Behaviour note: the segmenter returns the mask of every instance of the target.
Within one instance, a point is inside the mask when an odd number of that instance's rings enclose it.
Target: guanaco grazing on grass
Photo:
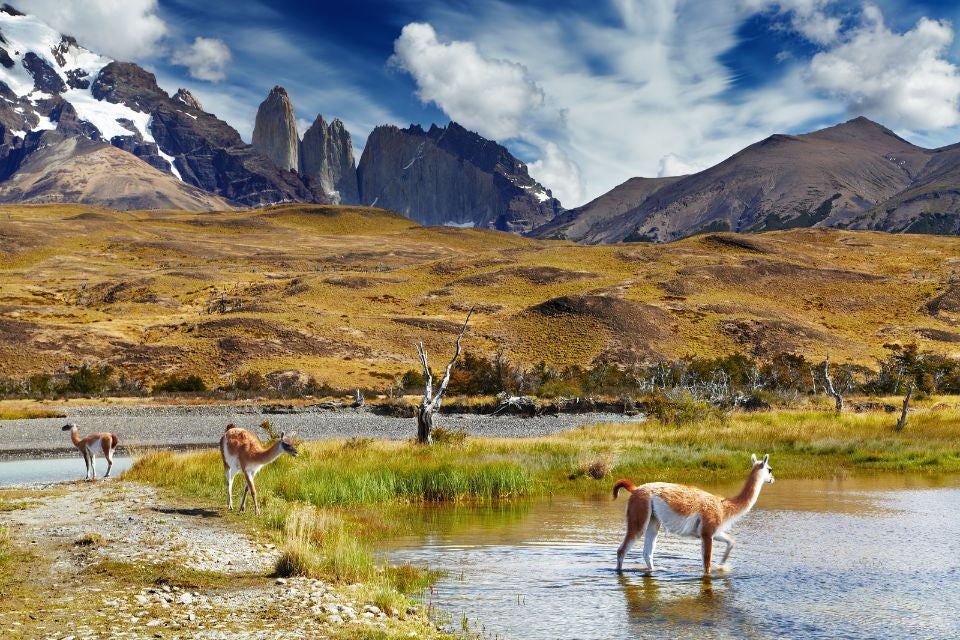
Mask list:
[[[260,514],[254,478],[259,470],[285,453],[297,457],[298,451],[282,432],[280,438],[270,446],[264,447],[255,435],[233,424],[228,424],[220,441],[220,451],[222,456],[227,487],[227,497],[228,509],[233,510],[232,484],[235,476],[239,473],[244,473],[246,482],[239,510],[244,511],[248,489],[252,496],[256,515]]]
[[[741,491],[734,498],[724,498],[694,487],[671,483],[657,482],[636,486],[629,480],[623,479],[616,481],[612,495],[616,499],[621,488],[631,492],[626,511],[626,535],[617,552],[617,571],[621,573],[624,557],[635,538],[645,533],[643,556],[648,571],[652,571],[656,540],[661,527],[677,535],[701,538],[704,573],[710,575],[713,539],[727,543],[720,565],[725,564],[735,543],[735,538],[727,532],[737,520],[751,510],[758,498],[763,484],[775,482],[768,454],[758,461],[755,454],[751,456],[752,469]]]
[[[77,424],[69,423],[62,427],[62,431],[70,431],[71,439],[76,448],[82,453],[86,466],[86,480],[94,480],[96,471],[95,466],[95,457],[99,452],[105,457],[108,467],[104,477],[109,477],[113,463],[113,453],[117,447],[119,442],[117,435],[110,433],[94,433],[81,438],[79,434]]]

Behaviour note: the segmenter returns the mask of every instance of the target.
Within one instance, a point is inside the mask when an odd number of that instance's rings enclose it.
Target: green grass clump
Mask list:
[[[74,546],[88,547],[101,546],[106,542],[102,535],[95,533],[86,533],[74,542]]]
[[[397,501],[406,502],[438,502],[483,499],[490,500],[529,495],[534,491],[534,483],[530,473],[514,461],[461,456],[465,449],[438,447],[429,449],[410,444],[366,444],[362,446],[316,443],[307,446],[298,461],[282,458],[264,469],[257,477],[258,494],[322,506],[339,506]],[[173,487],[189,495],[208,497],[225,497],[222,470],[217,452],[207,452],[181,456],[166,452],[156,452],[139,459],[125,477]],[[234,489],[242,492],[242,482],[237,482]]]
[[[9,527],[0,527],[0,573],[5,573],[6,567],[10,562],[13,555],[11,547]]]
[[[26,408],[0,408],[0,420],[40,419],[45,418],[64,418],[65,414],[59,411],[46,409]]]

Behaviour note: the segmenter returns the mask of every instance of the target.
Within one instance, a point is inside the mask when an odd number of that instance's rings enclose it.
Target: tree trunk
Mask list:
[[[824,369],[825,387],[829,395],[833,397],[835,401],[836,411],[838,414],[842,412],[843,406],[843,399],[841,394],[835,390],[835,388],[829,374],[829,358],[826,358],[824,365]]]
[[[433,412],[422,407],[418,407],[416,412],[417,424],[417,440],[419,444],[432,444],[432,439],[431,433],[432,429]]]
[[[901,431],[904,427],[907,419],[908,407],[914,388],[914,384],[911,384],[908,389],[903,401],[901,414],[899,419],[895,428],[896,431]]]

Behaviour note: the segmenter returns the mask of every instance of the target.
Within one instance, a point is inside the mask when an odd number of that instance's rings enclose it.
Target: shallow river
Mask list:
[[[45,482],[56,482],[66,480],[80,480],[84,478],[86,473],[85,463],[78,453],[75,457],[63,458],[29,459],[24,460],[0,461],[0,487],[22,484]],[[131,466],[133,459],[129,457],[115,456],[111,475],[117,475]],[[107,465],[104,458],[98,457],[96,461],[96,472],[98,479],[106,473]]]
[[[615,551],[622,538],[625,500],[564,498],[513,506],[427,508],[414,513],[421,533],[394,540],[386,551],[390,561],[423,564],[449,572],[425,598],[453,629],[481,632],[484,637],[522,639],[737,638],[960,638],[960,478],[883,477],[840,481],[780,481],[764,488],[756,508],[734,526],[737,541],[728,571],[705,581],[701,576],[699,542],[661,533],[652,576],[642,571],[641,542],[630,551],[622,577],[615,573]],[[712,487],[720,493],[734,493],[737,487]]]

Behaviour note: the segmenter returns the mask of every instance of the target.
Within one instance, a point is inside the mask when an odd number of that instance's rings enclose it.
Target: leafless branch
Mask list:
[[[433,400],[431,403],[431,411],[438,408],[448,385],[453,367],[461,351],[461,342],[468,326],[469,321],[474,309],[472,306],[468,313],[464,323],[457,337],[455,349],[453,356],[446,367],[444,376]]]
[[[422,342],[417,343],[418,356],[422,367],[425,383],[424,406],[428,405],[431,401],[433,396],[433,381],[431,372],[429,366],[426,352]]]

